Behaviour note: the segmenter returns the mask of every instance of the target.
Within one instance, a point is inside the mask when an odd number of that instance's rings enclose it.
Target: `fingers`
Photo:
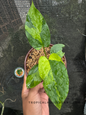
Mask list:
[[[38,84],[36,87],[35,87],[37,91],[37,92],[42,89],[43,91],[44,87],[43,89],[43,83]]]
[[[27,77],[25,72],[24,77],[24,84],[26,84],[26,79]]]
[[[42,87],[39,91],[39,93],[45,93],[44,87],[43,89]]]
[[[26,77],[27,77],[25,72],[24,77],[23,89],[24,91],[27,90],[26,83]]]
[[[43,86],[42,82],[38,84],[38,85],[31,89],[33,92],[39,92],[39,90],[43,88]]]
[[[22,98],[23,98],[27,97],[29,92],[29,89],[27,89],[26,84],[26,77],[27,77],[25,72],[24,77],[24,81],[22,91],[22,96],[21,94]]]

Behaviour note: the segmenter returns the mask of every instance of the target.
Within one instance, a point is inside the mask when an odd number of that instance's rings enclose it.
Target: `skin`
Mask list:
[[[22,96],[21,94],[22,98],[23,111],[23,115],[49,115],[49,108],[48,101],[48,97],[44,90],[43,86],[43,82],[42,82],[35,87],[30,89],[27,89],[26,84],[26,73],[24,76],[24,81],[22,91]]]

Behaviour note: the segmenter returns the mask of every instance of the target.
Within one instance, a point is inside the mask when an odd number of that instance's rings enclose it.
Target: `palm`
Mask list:
[[[41,83],[36,86],[36,87],[29,89],[27,89],[26,84],[26,73],[24,76],[24,82],[22,91],[22,95],[23,107],[23,114],[26,115],[30,114],[30,115],[34,114],[32,115],[49,115],[49,110],[48,101],[48,97],[46,93],[44,93],[44,91],[43,84]],[[41,104],[36,103],[38,104],[32,104],[28,102],[35,102],[33,103],[37,102],[41,102]]]
[[[42,93],[41,92],[40,97],[42,104],[41,103],[42,111],[42,115],[49,115],[49,110],[48,101],[48,97],[46,93]]]
[[[36,110],[38,114],[38,110],[39,111],[41,115],[49,115],[49,110],[48,101],[48,97],[46,93],[42,92],[37,92],[39,93],[34,93],[33,97],[32,94],[30,98],[33,102],[39,102],[35,105],[36,104],[32,104],[34,109],[33,108],[34,112]],[[41,103],[40,104],[40,102],[41,102]]]

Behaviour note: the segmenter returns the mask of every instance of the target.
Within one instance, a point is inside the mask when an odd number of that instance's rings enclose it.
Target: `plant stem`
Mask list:
[[[47,56],[44,46],[43,48],[45,55],[46,59],[47,57]]]
[[[4,111],[4,102],[3,104],[0,100],[0,105],[1,103],[2,107],[1,115],[3,115]]]
[[[8,99],[5,100],[3,104],[0,100],[0,105],[1,103],[2,107],[1,115],[3,115],[4,111],[4,106],[6,101],[10,100],[11,102],[15,102],[16,100],[17,99],[13,100],[12,100],[8,98]]]

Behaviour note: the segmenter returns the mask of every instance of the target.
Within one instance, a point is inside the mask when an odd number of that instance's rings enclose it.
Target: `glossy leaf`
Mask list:
[[[26,84],[27,88],[32,88],[39,84],[42,80],[39,75],[38,68],[38,64],[34,66],[29,72],[26,80]]]
[[[66,46],[63,44],[56,44],[52,46],[50,52],[50,54],[55,53],[56,53],[62,58],[63,57],[65,53],[62,52],[62,48]]]
[[[61,58],[57,56],[58,58],[53,57],[55,56],[55,54],[51,54],[51,57],[50,55],[49,60],[45,57],[44,56],[40,57],[39,62],[38,68],[40,77],[43,79],[43,84],[45,91],[49,97],[50,99],[59,110],[61,109],[62,104],[66,98],[68,93],[69,87],[69,81],[67,71],[63,62],[59,60],[61,60]]]
[[[26,17],[25,28],[25,32],[29,42],[32,47],[38,50],[42,48],[43,47],[48,47],[50,44],[50,35],[49,28],[45,20],[42,15],[36,8],[34,5],[33,1],[32,4],[28,12]]]

